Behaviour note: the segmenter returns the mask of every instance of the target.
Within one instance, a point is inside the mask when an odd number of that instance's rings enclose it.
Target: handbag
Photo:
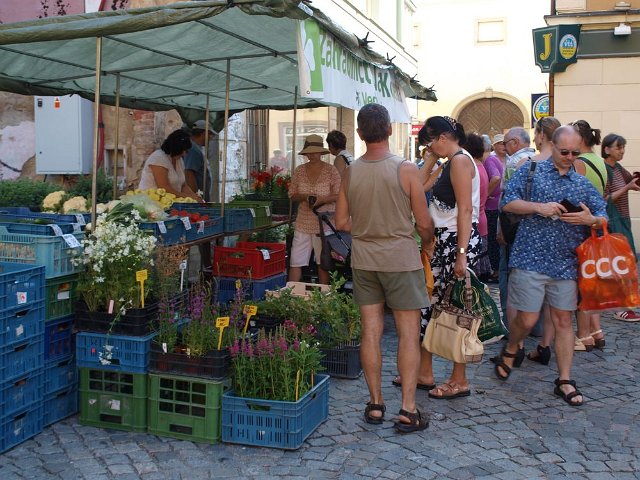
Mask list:
[[[433,274],[431,269],[430,260],[426,252],[422,250],[421,255],[421,260],[424,268],[427,293],[430,300],[433,292],[435,282],[434,279]]]
[[[468,270],[465,277],[465,304],[463,309],[455,306],[450,302],[454,283],[450,284],[440,302],[433,307],[431,318],[427,326],[422,345],[427,351],[457,363],[463,364],[481,362],[484,352],[484,347],[478,336],[478,332],[481,322],[481,317],[473,313],[471,309],[472,295],[471,282]]]
[[[504,240],[508,245],[512,245],[514,243],[519,225],[521,220],[527,217],[527,215],[516,214],[502,211],[500,211],[499,216],[500,230]],[[530,200],[533,179],[537,163],[533,161],[531,161],[523,200],[528,201]]]

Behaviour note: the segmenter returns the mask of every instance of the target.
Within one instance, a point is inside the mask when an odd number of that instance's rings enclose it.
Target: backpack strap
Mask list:
[[[592,162],[585,157],[579,155],[578,159],[582,160],[585,164],[589,166],[597,175],[600,180],[601,183],[604,191],[606,187],[606,183],[602,175]]]
[[[530,201],[532,185],[535,172],[537,166],[537,162],[533,161],[531,161],[531,162],[527,178],[527,181],[525,189],[525,198],[522,200],[529,201]]]

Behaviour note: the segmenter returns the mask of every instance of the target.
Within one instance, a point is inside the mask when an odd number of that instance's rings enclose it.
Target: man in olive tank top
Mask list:
[[[398,370],[402,378],[402,402],[395,428],[400,434],[424,430],[428,425],[428,417],[417,410],[415,400],[418,371],[420,360],[420,309],[429,305],[423,268],[418,247],[413,235],[416,228],[424,243],[429,243],[433,236],[433,222],[429,214],[423,189],[418,179],[418,170],[414,164],[392,154],[389,149],[391,126],[389,115],[385,107],[377,104],[368,104],[363,107],[357,116],[358,134],[366,144],[366,153],[349,166],[343,176],[336,209],[337,228],[352,233],[352,261],[354,288],[354,300],[359,306],[362,320],[361,359],[371,399],[365,409],[364,418],[367,423],[382,424],[386,408],[381,390],[381,373],[382,361],[380,345],[384,326],[384,303],[392,309],[398,336]]]

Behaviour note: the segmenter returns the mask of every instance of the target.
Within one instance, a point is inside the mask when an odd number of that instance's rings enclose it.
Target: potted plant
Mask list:
[[[328,376],[316,374],[321,368],[320,359],[321,355],[316,343],[309,334],[292,322],[288,321],[267,336],[262,329],[255,344],[247,339],[236,340],[231,347],[233,391],[223,394],[222,419],[222,441],[251,445],[292,449],[298,448],[304,441],[328,416]]]
[[[312,290],[308,297],[310,319],[317,331],[316,338],[324,355],[322,364],[330,375],[343,378],[357,378],[361,374],[360,351],[360,344],[359,340],[361,326],[359,308],[353,301],[351,295],[341,290],[346,280],[333,273],[330,287],[328,291]]]
[[[75,264],[85,267],[79,274],[77,289],[81,298],[76,307],[77,322],[80,329],[131,335],[146,335],[148,331],[148,323],[158,311],[157,301],[152,301],[153,280],[149,275],[149,280],[145,282],[143,291],[137,277],[137,272],[144,271],[150,272],[153,266],[152,256],[157,240],[139,229],[137,223],[140,219],[138,212],[133,210],[131,214],[116,221],[106,219],[105,215],[100,216],[94,229],[82,243],[83,253],[74,259]]]
[[[274,330],[276,326],[280,325],[287,320],[291,320],[300,325],[306,325],[311,324],[310,319],[309,305],[304,298],[293,295],[291,288],[283,288],[275,294],[268,295],[264,300],[258,302],[258,313],[251,321],[254,328],[264,328],[267,334]]]

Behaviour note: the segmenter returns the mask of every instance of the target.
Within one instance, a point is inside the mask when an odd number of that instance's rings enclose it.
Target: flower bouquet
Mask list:
[[[252,180],[251,187],[254,193],[265,198],[287,198],[288,191],[291,181],[291,176],[287,174],[281,174],[283,169],[276,166],[272,166],[268,170],[262,171],[254,171],[249,174]]]

